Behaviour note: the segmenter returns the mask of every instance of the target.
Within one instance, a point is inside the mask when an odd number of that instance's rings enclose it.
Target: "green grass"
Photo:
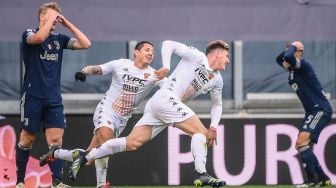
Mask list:
[[[293,185],[284,185],[272,186],[258,185],[255,185],[251,186],[226,186],[223,188],[293,188]],[[193,186],[115,186],[118,188],[196,188]],[[203,187],[206,188],[212,188],[209,186],[207,187]],[[95,188],[93,187],[84,187],[87,188]],[[72,186],[72,188],[77,188],[73,186]],[[79,188],[81,187],[76,187]],[[82,186],[81,188],[83,188]]]

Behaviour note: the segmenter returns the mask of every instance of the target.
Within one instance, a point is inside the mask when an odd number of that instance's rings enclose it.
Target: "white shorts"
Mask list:
[[[177,122],[181,122],[189,118],[195,114],[190,108],[180,101],[178,97],[167,89],[159,89],[148,101],[146,105],[144,110],[144,114],[140,120],[136,123],[135,127],[145,125],[149,125],[153,126],[152,138],[156,136],[160,132],[168,126],[173,124]]]
[[[125,117],[123,118],[116,114],[112,109],[112,105],[111,101],[107,100],[104,97],[97,106],[93,117],[93,122],[95,127],[94,132],[101,127],[107,127],[113,130],[114,136],[116,138],[119,136],[126,126],[128,121],[129,117]]]

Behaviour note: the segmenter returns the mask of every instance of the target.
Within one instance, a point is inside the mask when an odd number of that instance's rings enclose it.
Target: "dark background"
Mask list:
[[[142,147],[140,150],[130,153],[120,153],[111,157],[109,161],[108,180],[114,185],[167,185],[168,179],[168,169],[167,165],[168,161],[167,144],[167,129],[161,133],[151,142]],[[257,167],[253,176],[246,184],[265,184],[265,128],[267,124],[284,123],[297,126],[301,123],[302,119],[222,119],[220,123],[225,125],[225,157],[226,167],[231,174],[237,174],[241,172],[244,158],[243,153],[244,146],[243,135],[243,126],[246,124],[256,124]],[[91,115],[67,115],[67,121],[68,127],[65,132],[63,148],[86,148],[90,141],[93,128]],[[84,167],[79,173],[78,178],[74,183],[66,178],[65,182],[74,185],[95,185],[95,171],[94,166]],[[336,154],[334,149],[336,146],[336,134],[329,139],[325,151],[325,156],[327,165],[330,171],[334,174],[336,173]],[[181,185],[190,185],[193,180],[193,163],[181,165]],[[43,134],[39,134],[32,150],[31,154],[37,158],[47,151],[47,146]],[[279,162],[278,166],[279,184],[291,184],[288,168],[286,164]],[[19,116],[9,115],[7,119],[0,122],[2,126],[8,124],[13,125],[18,136],[18,130]],[[280,136],[278,142],[278,150],[284,150],[288,149],[290,143],[289,138]],[[187,136],[182,136],[181,141],[181,151],[190,151],[190,138]],[[207,166],[209,174],[214,174],[212,167],[212,153],[209,149]],[[127,134],[140,116],[136,114],[129,122],[129,126],[122,135]],[[202,119],[205,125],[209,125],[209,120]],[[331,123],[335,123],[336,119],[333,119]],[[68,174],[66,169],[65,174]]]

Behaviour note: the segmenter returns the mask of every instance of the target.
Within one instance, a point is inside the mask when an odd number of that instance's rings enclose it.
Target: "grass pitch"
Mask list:
[[[222,188],[293,188],[293,185],[280,185],[274,186],[258,185],[255,185],[251,186],[225,186]],[[196,188],[193,186],[116,186],[116,188]],[[72,188],[85,188],[83,187],[76,187],[72,186]],[[204,186],[204,188],[212,188],[209,186]],[[93,187],[84,187],[87,188],[95,188]]]

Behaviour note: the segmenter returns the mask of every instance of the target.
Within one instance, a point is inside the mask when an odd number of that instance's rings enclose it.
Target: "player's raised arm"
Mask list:
[[[284,54],[284,60],[290,64],[292,68],[296,69],[300,68],[301,64],[301,60],[303,57],[303,52],[304,48],[302,43],[299,41],[294,41],[287,49]]]
[[[41,9],[39,13],[39,29],[36,33],[32,32],[28,32],[27,39],[27,43],[30,44],[40,44],[49,36],[51,31],[54,30],[56,23],[58,13],[57,10],[47,9]]]
[[[73,24],[67,19],[63,15],[59,14],[57,20],[65,27],[66,27],[74,34],[76,39],[73,45],[73,49],[86,49],[90,47],[91,46],[91,42],[85,34]]]
[[[181,58],[185,58],[187,60],[192,62],[196,62],[200,61],[205,58],[206,58],[204,54],[195,48],[190,46],[186,46],[185,44],[169,40],[167,40],[162,43],[162,47],[161,50],[163,67],[168,69],[170,70],[171,61],[171,57],[173,53],[181,57]]]

